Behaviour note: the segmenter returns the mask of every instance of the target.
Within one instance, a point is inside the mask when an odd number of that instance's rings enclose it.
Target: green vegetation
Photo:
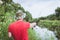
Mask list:
[[[37,40],[36,34],[35,33],[33,29],[29,29],[28,33],[29,35],[29,40]]]

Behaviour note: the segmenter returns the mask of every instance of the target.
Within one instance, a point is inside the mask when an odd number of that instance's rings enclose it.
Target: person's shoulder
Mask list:
[[[13,22],[9,24],[10,26],[14,24]]]
[[[9,24],[12,25],[16,23],[16,21],[11,23]]]
[[[23,23],[30,24],[29,22],[25,22]]]

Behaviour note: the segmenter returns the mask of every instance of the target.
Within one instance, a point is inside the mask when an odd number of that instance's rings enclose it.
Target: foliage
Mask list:
[[[47,19],[52,20],[57,20],[57,18],[55,14],[50,14],[52,15],[47,16]]]
[[[15,20],[11,20],[14,18],[12,18],[10,13],[6,13],[8,14],[5,14],[4,22],[0,22],[0,26],[2,26],[0,28],[2,29],[1,32],[1,36],[0,40],[9,40],[8,35],[7,31],[8,33],[8,25]],[[8,16],[8,17],[7,18],[7,16]]]
[[[60,15],[60,7],[57,7],[57,9],[55,9],[56,15],[58,18]]]
[[[44,19],[53,20],[60,20],[60,7],[58,7],[55,9],[55,13],[49,15],[45,17],[39,17],[38,21],[39,20],[46,20]]]
[[[24,12],[26,13],[26,17],[24,19],[29,22],[33,21],[32,20],[32,16],[28,11]]]
[[[45,17],[41,17],[38,19],[44,20],[47,18]]]
[[[60,21],[60,7],[58,7],[55,9],[55,13],[58,21],[59,19]]]
[[[37,40],[37,38],[34,30],[33,29],[29,29],[28,33],[29,35],[29,40]]]

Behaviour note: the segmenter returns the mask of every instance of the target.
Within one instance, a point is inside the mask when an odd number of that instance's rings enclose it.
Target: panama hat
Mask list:
[[[25,15],[24,14],[22,10],[18,10],[16,13],[16,17],[21,16]]]

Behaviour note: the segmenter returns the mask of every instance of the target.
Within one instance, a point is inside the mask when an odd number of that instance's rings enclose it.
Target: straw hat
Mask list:
[[[20,16],[20,17],[24,15],[23,11],[22,10],[18,10],[16,13],[16,17]]]

